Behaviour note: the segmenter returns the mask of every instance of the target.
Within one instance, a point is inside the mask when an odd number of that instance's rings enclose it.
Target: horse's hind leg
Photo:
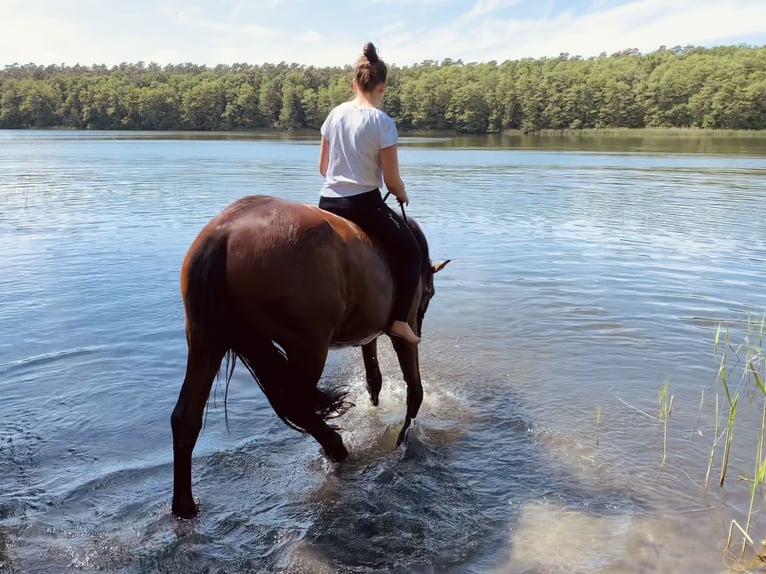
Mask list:
[[[192,496],[191,473],[192,453],[202,426],[202,419],[205,405],[207,401],[213,381],[219,369],[224,354],[224,350],[212,350],[190,340],[185,378],[176,404],[171,417],[174,457],[174,485],[172,511],[177,516],[186,518],[193,517],[198,512]]]
[[[259,378],[263,388],[276,412],[289,423],[310,434],[323,448],[327,456],[334,461],[341,462],[347,458],[348,453],[339,434],[325,422],[325,416],[331,413],[338,405],[335,397],[318,389],[317,384],[323,371],[327,354],[327,347],[319,343],[308,344],[303,340],[298,344],[294,342],[284,346],[287,359],[282,362],[272,362],[269,369],[265,363],[263,352],[259,355],[253,352],[246,354],[246,358]]]
[[[349,456],[340,434],[325,422],[325,417],[333,412],[334,397],[318,388],[317,384],[322,374],[327,356],[327,349],[321,345],[311,345],[301,345],[299,349],[287,347],[289,377],[286,389],[290,397],[286,408],[288,418],[311,435],[323,448],[326,456],[336,462],[342,462]]]

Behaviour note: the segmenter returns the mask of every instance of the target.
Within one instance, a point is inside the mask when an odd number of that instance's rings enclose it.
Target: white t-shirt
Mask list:
[[[376,108],[360,106],[352,102],[345,102],[334,108],[327,117],[320,130],[322,136],[329,141],[329,160],[322,195],[328,197],[348,197],[382,187],[382,170],[379,163],[379,151],[396,144],[398,140],[397,131],[393,119],[384,112]]]

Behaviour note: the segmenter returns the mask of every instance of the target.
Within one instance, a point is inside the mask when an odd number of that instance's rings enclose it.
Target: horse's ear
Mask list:
[[[434,264],[432,266],[433,273],[436,273],[443,269],[443,268],[452,260],[448,259]]]

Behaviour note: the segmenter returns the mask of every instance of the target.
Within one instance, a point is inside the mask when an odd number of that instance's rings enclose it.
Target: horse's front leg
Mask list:
[[[377,338],[362,346],[362,352],[365,368],[367,389],[371,401],[374,406],[378,406],[379,402],[379,396],[382,385],[382,376],[380,371],[377,353]]]
[[[391,337],[392,341],[407,387],[407,411],[404,423],[397,440],[397,447],[402,443],[411,424],[412,420],[416,418],[423,399],[423,392],[420,374],[418,350],[417,345],[407,342],[400,338],[396,337]]]

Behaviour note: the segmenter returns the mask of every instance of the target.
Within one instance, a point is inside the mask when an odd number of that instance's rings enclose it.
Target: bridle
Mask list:
[[[406,223],[407,219],[405,212],[404,205],[404,204],[400,202],[399,204],[401,209],[403,219]],[[388,191],[383,198],[383,202],[385,202],[387,198],[391,195],[391,191]]]

